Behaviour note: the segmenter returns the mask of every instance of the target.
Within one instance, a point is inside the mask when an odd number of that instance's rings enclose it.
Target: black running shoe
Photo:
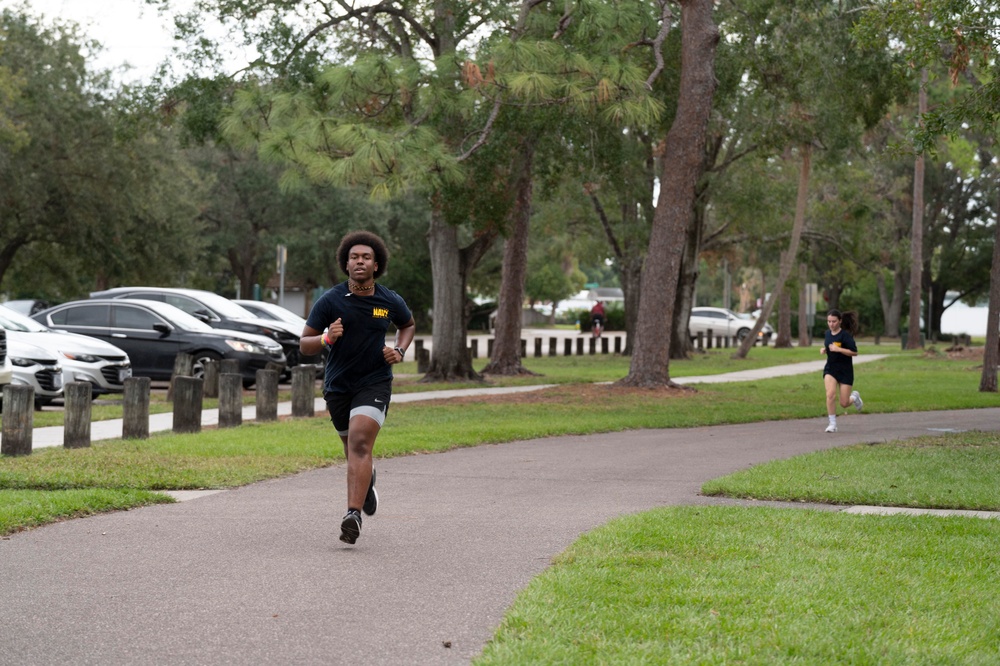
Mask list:
[[[355,509],[347,513],[344,517],[341,524],[341,531],[340,540],[349,544],[354,544],[360,535],[362,519]]]
[[[375,486],[376,473],[373,465],[370,484],[362,509],[365,515],[371,516],[375,514],[378,506],[378,495]]]

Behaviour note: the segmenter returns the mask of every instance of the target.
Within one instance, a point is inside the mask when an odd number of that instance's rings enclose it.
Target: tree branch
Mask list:
[[[585,185],[584,188],[590,199],[616,257],[620,260],[624,258],[624,253],[616,238],[605,210],[595,192],[593,187]]]
[[[662,50],[663,44],[672,26],[673,16],[672,12],[666,0],[660,0],[661,8],[661,24],[660,29],[652,44],[656,65],[653,71],[647,79],[645,83],[647,89],[652,90],[653,84],[663,70],[665,66]]]
[[[494,102],[494,106],[486,123],[483,128],[479,131],[479,137],[475,143],[464,153],[457,158],[457,162],[461,162],[472,156],[480,148],[486,143],[491,132],[496,119],[500,111],[502,104],[501,100],[498,96]]]

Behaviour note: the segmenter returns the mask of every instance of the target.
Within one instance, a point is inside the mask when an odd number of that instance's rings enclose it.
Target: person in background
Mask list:
[[[597,300],[595,304],[590,311],[592,330],[595,336],[598,337],[605,326],[606,318],[604,305],[602,301]]]
[[[390,402],[393,376],[392,365],[402,362],[414,336],[415,322],[402,296],[374,282],[387,268],[388,252],[382,239],[374,233],[358,231],[345,235],[337,251],[339,265],[349,278],[327,291],[314,303],[301,337],[300,348],[303,355],[317,355],[324,349],[328,352],[325,373],[324,394],[333,425],[342,441],[347,462],[347,512],[341,522],[340,540],[353,545],[361,534],[362,513],[371,516],[376,512],[378,502],[372,453],[376,438],[385,419]],[[395,342],[390,346],[385,343],[390,323],[396,326]]]
[[[825,432],[830,433],[837,433],[836,411],[838,400],[841,407],[846,408],[853,404],[859,413],[863,407],[863,402],[858,391],[853,390],[854,377],[853,366],[853,359],[858,353],[854,337],[858,330],[858,318],[855,312],[842,312],[832,308],[827,314],[828,330],[825,334],[824,344],[821,353],[827,356],[823,374],[829,423]]]

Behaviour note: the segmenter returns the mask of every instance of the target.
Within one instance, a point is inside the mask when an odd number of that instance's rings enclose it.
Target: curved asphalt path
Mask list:
[[[378,483],[382,504],[376,516],[366,520],[358,544],[350,547],[338,541],[345,473],[343,466],[317,470],[182,502],[72,520],[0,539],[0,664],[465,664],[482,651],[518,592],[581,534],[617,516],[661,506],[715,502],[697,495],[703,481],[761,462],[856,442],[877,442],[949,430],[1000,430],[1000,408],[979,410],[892,414],[851,414],[839,419],[840,433],[824,434],[825,419],[549,438],[378,461]]]

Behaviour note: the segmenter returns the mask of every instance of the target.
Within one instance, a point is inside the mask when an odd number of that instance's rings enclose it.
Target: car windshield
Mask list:
[[[177,328],[184,330],[201,332],[214,330],[211,326],[201,320],[174,306],[160,302],[152,301],[150,302],[145,302],[145,306],[152,310],[158,315]]]
[[[260,306],[264,311],[268,313],[276,320],[297,325],[305,325],[306,320],[292,312],[280,306],[269,307],[266,305]]]
[[[0,326],[7,330],[25,332],[45,332],[51,330],[34,320],[8,308],[0,306]]]
[[[217,313],[226,318],[233,319],[251,319],[256,318],[254,314],[241,306],[226,298],[210,292],[198,293],[195,297]]]

